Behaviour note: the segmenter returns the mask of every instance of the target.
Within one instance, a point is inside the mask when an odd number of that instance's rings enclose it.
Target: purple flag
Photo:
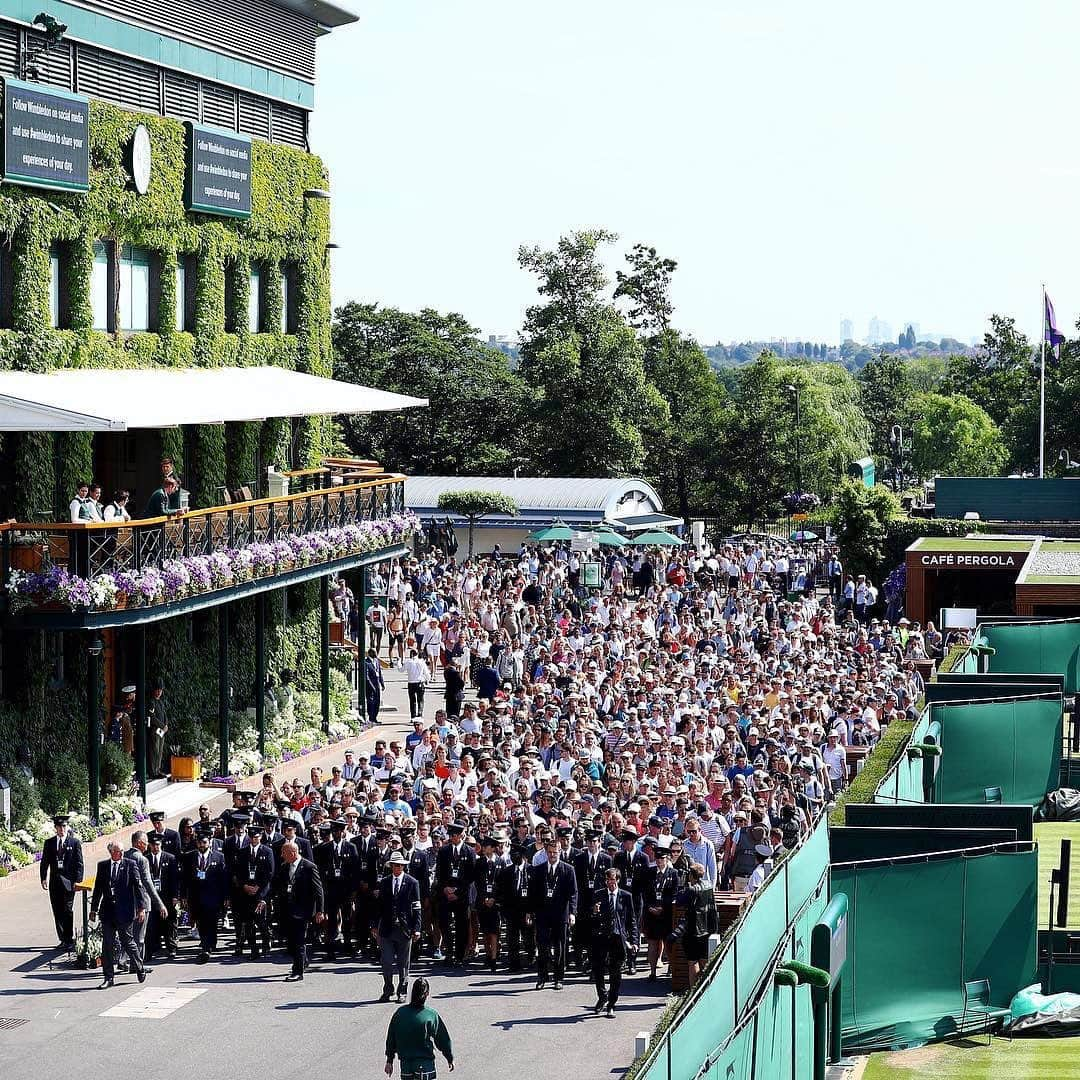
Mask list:
[[[1059,346],[1065,342],[1065,336],[1058,331],[1053,305],[1044,289],[1044,340],[1051,346],[1054,357],[1059,358]]]

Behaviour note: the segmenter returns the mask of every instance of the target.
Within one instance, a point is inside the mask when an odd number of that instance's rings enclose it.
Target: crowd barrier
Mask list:
[[[1080,619],[1064,619],[1026,623],[980,624],[972,643],[972,647],[954,670],[969,673],[983,672],[995,675],[1031,673],[1064,675],[1065,693],[1071,696],[1077,693],[1080,680]]]
[[[813,1030],[810,988],[804,985],[794,988],[773,986],[773,973],[779,964],[792,959],[809,963],[810,932],[828,901],[828,825],[823,816],[806,840],[777,867],[755,897],[665,1031],[656,1036],[646,1055],[632,1067],[627,1080],[773,1080],[781,1076],[795,1080],[813,1080]]]

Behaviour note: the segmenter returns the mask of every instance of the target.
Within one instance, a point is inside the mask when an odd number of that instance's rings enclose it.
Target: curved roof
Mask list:
[[[502,493],[514,499],[523,514],[531,512],[571,512],[591,511],[612,517],[621,500],[632,492],[639,492],[657,512],[663,509],[661,498],[648,482],[640,478],[580,478],[564,477],[542,478],[431,476],[408,476],[405,485],[405,505],[415,510],[433,509],[437,507],[439,496],[445,492],[457,490],[479,490]]]

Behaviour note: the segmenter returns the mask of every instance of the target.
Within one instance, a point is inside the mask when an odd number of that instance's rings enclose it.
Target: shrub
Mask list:
[[[50,814],[86,809],[89,802],[89,791],[87,771],[85,761],[76,755],[60,753],[51,758],[48,763],[46,776],[41,785],[40,801],[43,808]]]
[[[845,807],[847,802],[858,803],[871,802],[886,773],[903,754],[903,750],[915,726],[915,721],[898,719],[892,722],[865,760],[862,769],[848,787],[837,797],[834,809],[830,812],[829,821],[831,826],[842,826],[845,822]]]
[[[134,770],[134,760],[117,744],[107,741],[100,749],[100,781],[102,790],[113,790],[121,794],[126,794],[131,784]]]
[[[0,828],[6,827],[12,831],[24,828],[39,808],[39,792],[21,765],[9,766],[0,764],[0,773],[10,785],[11,807],[11,822],[0,822]]]

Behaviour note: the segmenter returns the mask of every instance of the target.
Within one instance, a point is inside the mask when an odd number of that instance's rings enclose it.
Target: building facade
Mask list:
[[[3,181],[0,185],[0,373],[126,370],[281,369],[309,377],[316,396],[331,372],[328,175],[306,144],[307,118],[314,104],[316,39],[354,16],[336,4],[315,0],[92,0],[43,5],[12,0],[0,12],[0,75],[4,75]],[[0,512],[4,521],[4,615],[0,641],[0,776],[31,773],[45,810],[87,805],[87,765],[106,741],[122,683],[138,684],[134,762],[145,783],[145,707],[149,684],[161,680],[172,718],[165,753],[203,754],[208,772],[229,768],[229,727],[250,708],[259,713],[258,757],[266,752],[264,676],[284,673],[326,729],[348,711],[347,657],[328,661],[325,591],[330,571],[347,573],[402,544],[403,480],[366,463],[323,464],[331,449],[329,407],[300,416],[286,403],[245,410],[242,389],[199,424],[171,418],[166,400],[149,426],[105,425],[86,431],[65,411],[41,404],[34,424],[32,402],[0,434]],[[69,520],[68,506],[81,480],[98,479],[107,502],[116,488],[131,491],[131,516],[144,519],[165,458],[172,458],[194,513],[107,530]],[[155,573],[240,551],[290,543],[298,548],[256,571],[223,569],[221,579],[151,592]],[[293,496],[269,500],[266,469],[293,474]],[[63,574],[71,597],[48,594]],[[96,579],[96,600],[78,600]],[[135,594],[134,580],[149,582],[145,596]],[[98,794],[91,771],[90,806]]]

